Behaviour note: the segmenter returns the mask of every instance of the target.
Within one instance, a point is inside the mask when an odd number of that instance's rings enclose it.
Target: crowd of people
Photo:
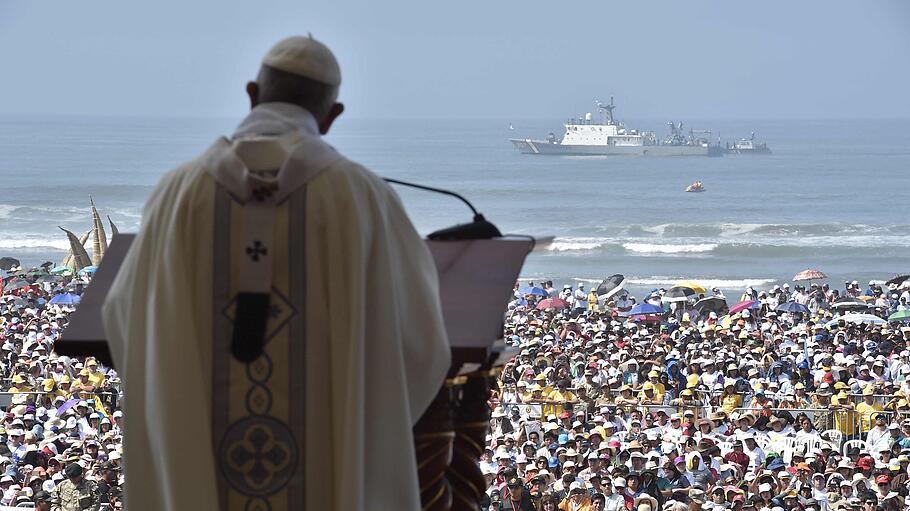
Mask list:
[[[0,273],[0,378],[5,386],[0,393],[4,412],[0,420],[0,509],[7,507],[58,511],[122,509],[121,472],[123,414],[119,407],[119,380],[115,372],[102,366],[93,358],[79,359],[56,355],[53,348],[92,275],[89,271],[78,273],[46,265],[41,268],[25,269],[14,267]]]
[[[826,284],[786,284],[765,290],[746,289],[739,300],[727,300],[718,289],[654,289],[639,301],[618,286],[605,296],[580,284],[557,289],[549,282],[516,289],[506,317],[505,339],[518,353],[504,367],[490,401],[492,420],[481,468],[488,481],[486,510],[640,511],[713,509],[754,510],[910,510],[910,328],[892,316],[908,309],[909,291],[900,283],[871,283],[865,291],[853,280],[837,291]]]

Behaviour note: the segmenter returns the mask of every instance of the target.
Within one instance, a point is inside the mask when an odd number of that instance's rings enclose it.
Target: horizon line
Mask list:
[[[0,111],[0,116],[5,117],[36,119],[58,118],[73,119],[144,119],[167,120],[200,120],[204,121],[221,120],[240,120],[242,115],[220,114],[186,114],[128,113],[84,113],[8,112]],[[769,116],[765,115],[717,116],[693,116],[677,115],[672,117],[682,119],[736,121],[910,121],[910,115],[826,116]],[[565,116],[511,117],[487,116],[460,116],[444,117],[402,116],[398,117],[386,116],[361,116],[354,114],[341,118],[341,120],[366,121],[493,121],[501,122],[526,121],[551,121],[555,119],[566,120]],[[659,121],[664,122],[671,117],[634,116],[628,118],[638,121]]]

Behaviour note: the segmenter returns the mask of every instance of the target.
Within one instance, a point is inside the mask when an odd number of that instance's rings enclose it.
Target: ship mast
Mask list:
[[[605,124],[609,125],[613,125],[614,123],[613,111],[615,108],[613,97],[611,95],[609,104],[603,104],[596,100],[595,101],[596,107],[602,111],[604,115],[605,120]]]

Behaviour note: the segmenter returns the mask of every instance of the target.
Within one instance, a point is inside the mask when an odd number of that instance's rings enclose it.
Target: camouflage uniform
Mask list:
[[[66,479],[57,486],[54,491],[51,506],[51,511],[97,511],[100,507],[100,498],[96,482],[83,479],[80,483],[74,484],[71,480]]]

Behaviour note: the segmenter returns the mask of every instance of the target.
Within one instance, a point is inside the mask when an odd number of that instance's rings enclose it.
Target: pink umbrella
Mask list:
[[[752,300],[748,300],[737,303],[729,309],[729,314],[734,314],[743,310],[748,309],[753,309],[758,308],[762,305],[760,301]]]
[[[792,281],[801,281],[810,280],[825,279],[829,277],[826,274],[818,270],[808,269],[798,273],[793,277]]]
[[[536,308],[539,310],[549,309],[553,308],[558,309],[563,309],[568,307],[568,303],[566,301],[559,298],[547,298],[542,300],[537,304]]]

